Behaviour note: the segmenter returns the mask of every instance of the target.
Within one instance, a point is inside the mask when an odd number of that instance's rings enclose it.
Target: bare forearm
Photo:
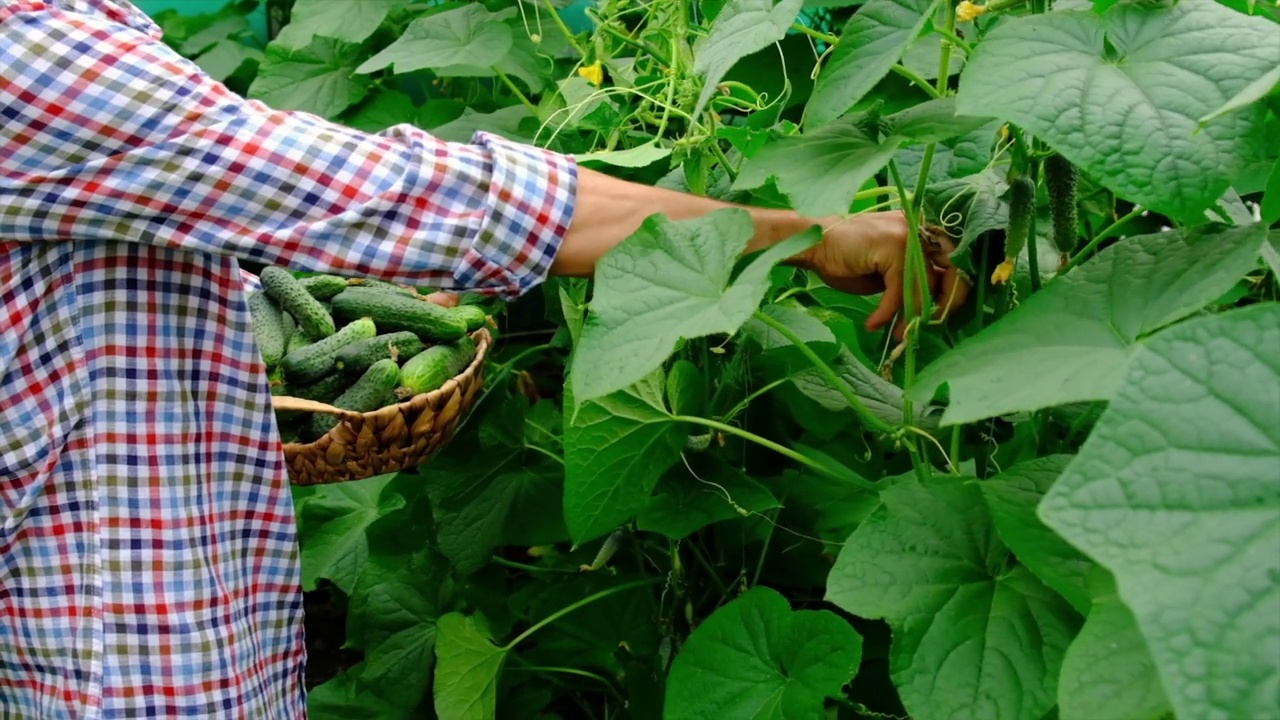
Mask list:
[[[748,210],[756,230],[748,244],[747,252],[753,252],[777,243],[810,227],[816,220],[803,218],[791,211],[745,207],[685,193],[628,182],[580,167],[579,183],[573,220],[551,270],[551,275],[583,277],[592,275],[596,264],[603,255],[638,229],[645,218],[658,212],[674,220],[698,218],[716,210],[737,207]],[[798,256],[791,261],[800,265],[806,264],[806,257]]]

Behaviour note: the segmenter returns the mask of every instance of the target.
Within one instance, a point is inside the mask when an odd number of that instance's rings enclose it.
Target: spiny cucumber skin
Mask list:
[[[1077,239],[1078,218],[1077,201],[1078,170],[1070,161],[1056,153],[1044,161],[1043,165],[1053,227],[1053,243],[1060,253],[1070,253],[1074,251]]]
[[[406,398],[433,391],[465,370],[475,356],[476,348],[470,337],[465,337],[457,342],[432,346],[408,361],[401,370],[399,396]]]
[[[385,405],[389,398],[395,399],[390,393],[398,384],[400,369],[396,362],[388,358],[373,363],[356,382],[330,403],[335,407],[356,412],[369,412]],[[339,418],[323,413],[317,413],[312,416],[308,429],[309,436],[318,437],[326,433],[337,424]]]
[[[483,308],[473,305],[459,305],[453,309],[455,314],[466,323],[467,332],[473,332],[481,328],[486,324],[488,317]]]
[[[426,347],[415,333],[409,331],[401,331],[376,336],[367,340],[358,341],[342,348],[336,356],[336,366],[349,374],[359,374],[364,372],[374,363],[383,359],[391,358],[391,348],[395,349],[397,362],[402,363],[422,352]]]
[[[318,300],[310,294],[290,272],[278,266],[269,266],[263,269],[260,278],[264,291],[280,304],[282,308],[293,316],[301,330],[315,341],[332,336],[336,331],[335,321]]]
[[[1010,189],[1009,215],[1006,233],[1005,252],[1006,259],[1016,259],[1024,248],[1028,239],[1035,202],[1035,184],[1028,175],[1020,175],[1012,181]]]
[[[352,281],[350,285],[354,287],[360,287],[364,289],[373,289],[393,292],[410,296],[419,296],[420,294],[415,288],[407,287],[388,281],[372,278],[359,278]]]
[[[283,311],[275,301],[264,292],[254,291],[248,296],[248,305],[255,337],[263,360],[268,369],[274,369],[281,361],[285,353],[285,345]]]
[[[383,290],[355,286],[349,288],[332,299],[333,313],[340,318],[370,317],[386,332],[412,331],[426,342],[452,342],[467,335],[466,322],[450,309],[413,297]]]
[[[298,349],[314,343],[301,330],[295,330],[286,345],[285,356]]]
[[[344,290],[348,285],[348,281],[344,278],[338,276],[324,274],[326,275],[315,275],[303,278],[298,281],[300,285],[306,289],[308,293],[318,300],[323,301],[328,300]]]
[[[287,353],[289,346],[295,335],[299,335],[296,322],[290,314],[281,309],[282,323],[285,347],[285,352]]]
[[[286,379],[291,382],[302,383],[310,382],[324,376],[334,369],[337,353],[348,344],[377,336],[377,327],[371,318],[358,318],[331,335],[285,355],[282,365]]]

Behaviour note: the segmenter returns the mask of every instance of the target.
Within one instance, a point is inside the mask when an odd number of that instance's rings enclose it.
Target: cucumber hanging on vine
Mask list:
[[[1029,176],[1021,174],[1012,181],[1009,193],[1009,214],[1005,242],[1005,260],[994,269],[991,278],[992,284],[1003,284],[1011,278],[1017,258],[1025,246],[1030,233],[1031,221],[1035,206],[1035,184]]]
[[[1048,192],[1053,230],[1052,239],[1055,246],[1061,254],[1060,267],[1067,262],[1076,245],[1078,221],[1077,210],[1077,196],[1078,170],[1070,161],[1055,152],[1043,164],[1046,187]]]

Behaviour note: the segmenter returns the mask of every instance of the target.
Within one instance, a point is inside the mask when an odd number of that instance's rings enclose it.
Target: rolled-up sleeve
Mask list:
[[[61,10],[41,1],[0,3],[0,163],[0,239],[23,241],[134,241],[284,265],[294,269],[353,274],[516,298],[545,278],[572,219],[578,172],[570,157],[479,132],[470,143],[447,142],[407,123],[369,134],[304,113],[279,111],[235,95],[159,41],[157,34],[99,17]]]

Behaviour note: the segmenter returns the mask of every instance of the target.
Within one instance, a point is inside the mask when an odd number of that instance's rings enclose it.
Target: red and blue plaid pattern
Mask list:
[[[239,259],[516,297],[544,279],[572,216],[577,175],[570,158],[479,133],[472,144],[446,143],[406,124],[375,135],[240,99],[164,46],[152,21],[120,0],[0,0],[0,718],[302,717],[304,709],[300,574],[291,500],[263,368],[251,332]]]

